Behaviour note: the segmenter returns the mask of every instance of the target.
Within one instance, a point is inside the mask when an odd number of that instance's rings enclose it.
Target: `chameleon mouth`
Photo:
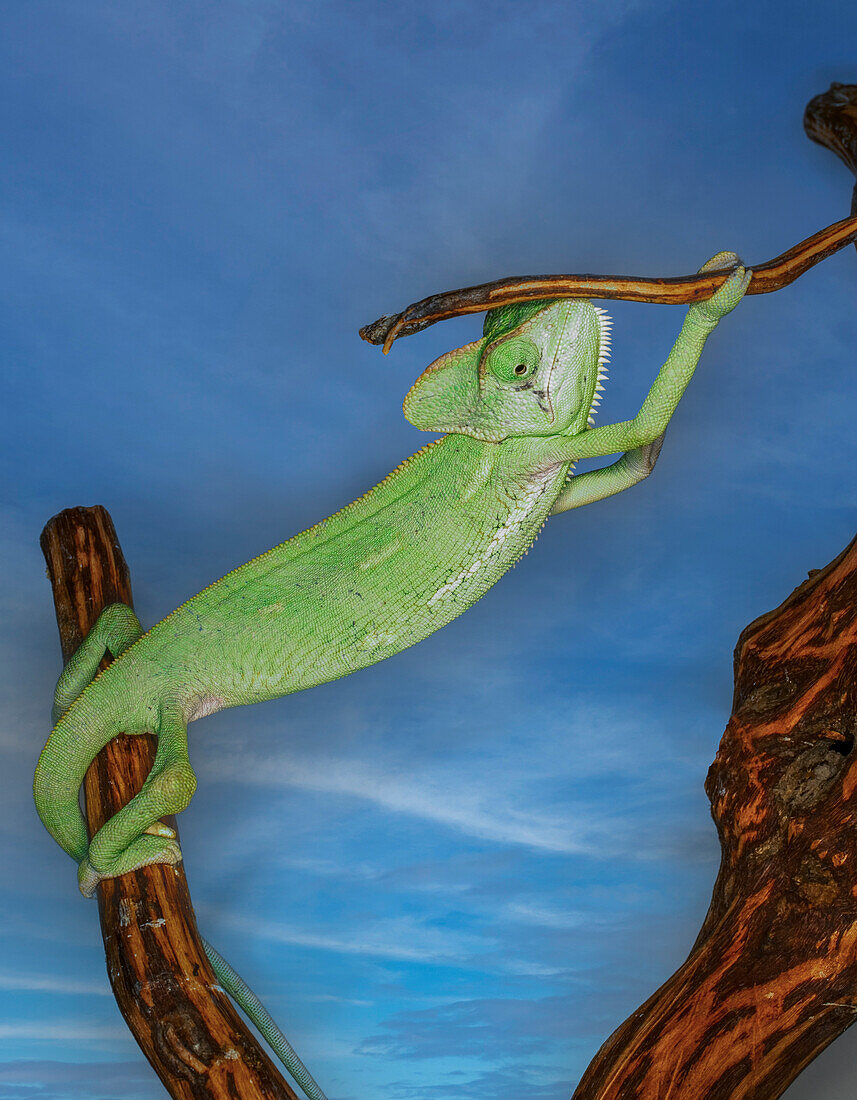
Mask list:
[[[597,363],[596,383],[587,421],[587,427],[594,427],[596,413],[601,402],[603,392],[608,373],[608,369],[611,353],[611,335],[613,320],[604,308],[594,307],[599,325],[599,351]]]

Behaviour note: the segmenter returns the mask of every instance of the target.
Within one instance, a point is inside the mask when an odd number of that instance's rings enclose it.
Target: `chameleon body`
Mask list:
[[[441,357],[422,374],[404,399],[405,416],[418,428],[446,434],[413,455],[373,489],[337,513],[221,578],[145,633],[130,608],[118,604],[106,609],[59,679],[55,700],[55,727],[39,759],[34,782],[35,805],[46,828],[79,865],[79,888],[88,897],[101,880],[155,862],[176,863],[182,856],[172,831],[158,819],[186,808],[196,784],[187,753],[187,724],[218,710],[277,697],[344,676],[404,650],[450,622],[480,598],[530,547],[548,516],[618,493],[646,477],[657,459],[663,433],[696,366],[707,336],[742,297],[751,277],[733,253],[719,253],[703,270],[728,266],[735,269],[713,298],[690,306],[678,338],[636,418],[619,424],[593,427],[609,351],[609,318],[587,300],[541,301],[494,310],[486,316],[483,338]],[[89,841],[77,798],[86,769],[99,750],[119,732],[158,734],[157,760],[142,790]],[[624,453],[611,466],[569,477],[576,458]],[[103,672],[96,672],[106,649],[116,658]]]

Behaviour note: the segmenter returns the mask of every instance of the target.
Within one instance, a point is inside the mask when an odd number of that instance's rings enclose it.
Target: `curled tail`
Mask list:
[[[62,717],[53,730],[39,758],[34,777],[33,791],[36,808],[42,822],[60,846],[79,864],[87,855],[89,839],[79,802],[80,788],[90,762],[116,733],[107,715],[94,713],[82,703]]]
[[[34,795],[37,811],[46,828],[67,853],[80,864],[87,858],[89,840],[85,822],[79,806],[79,791],[87,768],[92,759],[116,732],[111,721],[102,719],[100,723],[90,722],[80,713],[85,709],[79,703],[56,726],[40,756],[34,779]],[[310,1100],[327,1100],[324,1094],[257,996],[233,969],[206,941],[202,940],[203,947],[217,977],[226,991],[253,1022],[289,1072]],[[146,838],[156,843],[156,838]]]
[[[324,1094],[257,996],[234,970],[206,940],[202,939],[204,950],[218,979],[232,998],[248,1016],[306,1095],[311,1100],[327,1100]]]
[[[142,628],[132,608],[117,602],[104,609],[78,649],[67,663],[57,683],[52,712],[54,728],[40,756],[34,778],[34,798],[39,816],[50,833],[70,856],[80,863],[87,854],[89,844],[86,826],[79,804],[79,791],[89,764],[121,727],[114,722],[108,698],[93,706],[91,694],[80,698],[96,676],[106,650],[117,657],[142,635]]]
[[[100,750],[124,727],[120,714],[109,705],[121,692],[101,692],[93,682],[106,649],[118,658],[144,633],[130,606],[115,604],[105,609],[61,674],[55,694],[53,716],[56,723],[36,766],[33,789],[37,812],[51,835],[82,868],[79,876],[82,893],[91,897],[99,880],[153,862],[177,862],[182,857],[173,830],[156,821],[162,814],[184,809],[196,783],[187,757],[185,717],[162,705],[157,721],[158,750],[153,771],[143,789],[93,839],[92,851],[78,796],[88,766]],[[327,1099],[256,995],[220,955],[203,939],[202,945],[220,983],[258,1029],[310,1100]],[[99,871],[91,863],[101,839]],[[145,786],[152,787],[144,800]],[[124,830],[113,836],[124,823]]]

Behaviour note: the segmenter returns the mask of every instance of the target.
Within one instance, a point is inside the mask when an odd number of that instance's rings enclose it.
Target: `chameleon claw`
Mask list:
[[[176,830],[162,822],[157,821],[144,830],[145,834],[161,837],[172,840],[175,840],[177,836]]]

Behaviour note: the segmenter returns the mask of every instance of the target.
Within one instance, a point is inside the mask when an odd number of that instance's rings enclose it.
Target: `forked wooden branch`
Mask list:
[[[746,628],[736,649],[734,710],[706,784],[722,843],[722,862],[708,915],[688,960],[602,1047],[578,1086],[573,1100],[775,1100],[811,1059],[854,1021],[857,1006],[857,566],[857,539],[835,561],[803,583],[781,607]],[[110,978],[120,1008],[139,1044],[173,1098],[297,1100],[215,983],[200,943],[183,869],[154,865],[100,884],[98,900]],[[42,534],[65,660],[74,652],[102,608],[115,601],[132,603],[128,572],[108,513],[100,507],[67,510],[50,521]],[[117,738],[102,751],[87,773],[84,789],[90,835],[139,790],[155,759],[150,737]],[[807,108],[809,135],[834,149],[853,169],[857,164],[857,86],[835,85]],[[840,223],[765,266],[792,277],[857,236],[857,217]],[[599,282],[598,297],[631,297],[629,284],[657,283],[657,296],[635,300],[690,301],[713,293],[718,276],[677,280],[612,280],[612,289]],[[380,342],[438,321],[441,315],[406,313],[379,321],[366,338]],[[574,296],[545,283],[517,298]],[[446,316],[487,308],[471,299]],[[486,286],[515,294],[512,280]],[[576,294],[596,292],[577,283]]]
[[[134,1037],[171,1096],[181,1100],[296,1100],[296,1096],[247,1028],[216,981],[200,942],[183,867],[155,865],[100,883],[97,896],[109,977],[118,1005]],[[108,512],[99,506],[64,510],[48,522],[40,538],[53,590],[64,661],[70,658],[104,607],[117,601],[131,605],[130,576]],[[88,768],[84,786],[86,815],[90,836],[138,792],[154,761],[154,738],[147,736],[121,737],[111,741]],[[74,868],[69,864],[69,889],[74,886]]]
[[[721,866],[708,913],[688,961],[605,1042],[587,1070],[571,1100],[775,1100],[813,1058],[857,1019],[857,568],[857,538],[839,557],[805,581],[779,608],[755,621],[742,633],[736,649],[733,712],[706,783],[722,848]],[[833,149],[857,174],[857,85],[836,85],[809,103],[804,123],[810,136]]]

